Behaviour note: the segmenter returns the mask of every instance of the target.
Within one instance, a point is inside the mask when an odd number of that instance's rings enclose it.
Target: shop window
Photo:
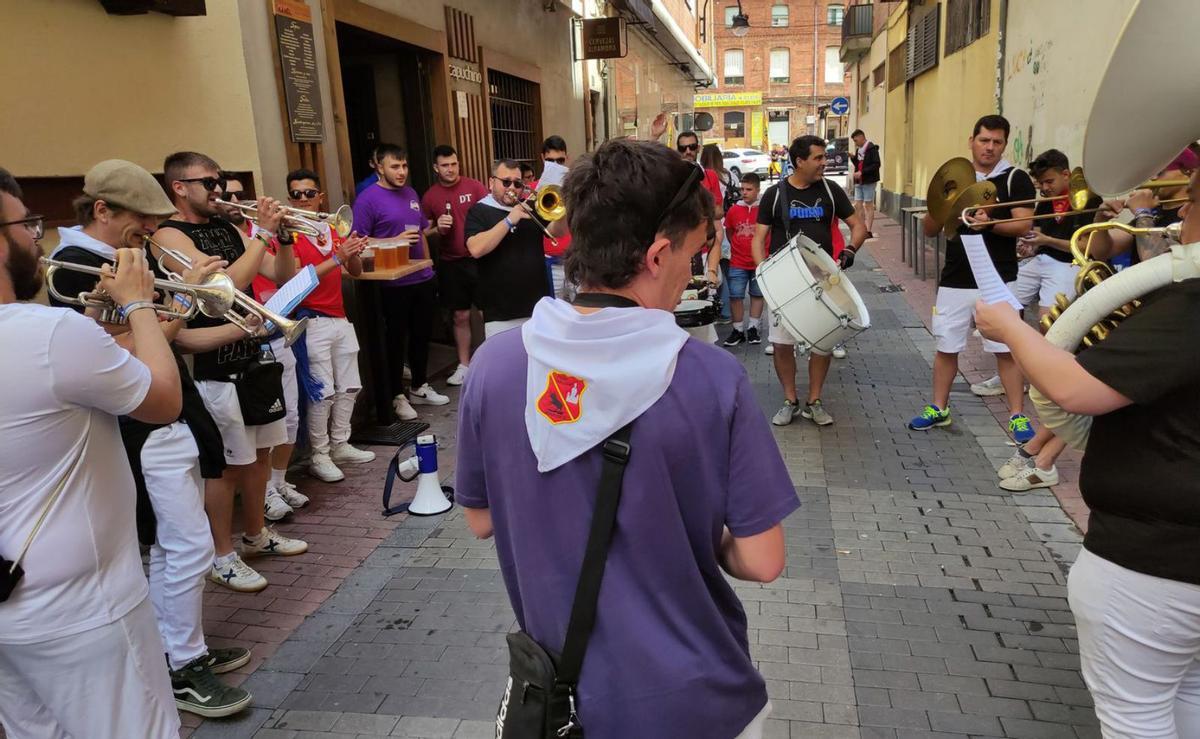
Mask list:
[[[745,113],[738,111],[730,111],[724,113],[724,135],[726,139],[741,138],[745,137]]]

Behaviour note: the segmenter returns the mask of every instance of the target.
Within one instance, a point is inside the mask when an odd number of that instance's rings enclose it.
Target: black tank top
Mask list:
[[[207,255],[216,256],[232,264],[246,252],[241,233],[233,224],[220,218],[212,218],[206,223],[192,223],[176,220],[168,220],[160,224],[160,228],[174,228],[188,236],[199,251]],[[215,350],[193,355],[193,374],[196,380],[213,380],[228,381],[247,367],[251,360],[259,356],[260,339],[245,339],[225,345]],[[198,313],[188,324],[191,329],[225,325],[229,322],[221,318],[211,318]]]

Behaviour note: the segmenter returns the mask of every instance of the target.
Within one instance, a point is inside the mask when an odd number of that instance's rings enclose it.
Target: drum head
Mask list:
[[[797,252],[815,280],[823,289],[823,298],[833,306],[836,312],[849,316],[854,327],[865,328],[869,326],[868,311],[849,279],[829,254],[820,249],[803,248]]]
[[[712,302],[692,299],[683,300],[675,307],[674,312],[678,314],[683,313],[691,313],[704,311],[707,308],[711,308]]]

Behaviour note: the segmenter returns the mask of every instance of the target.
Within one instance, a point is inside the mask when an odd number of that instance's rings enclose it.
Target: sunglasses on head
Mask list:
[[[692,151],[696,151],[700,148],[698,143],[694,143],[692,144],[681,144],[677,146],[678,152]]]
[[[315,198],[320,194],[320,190],[316,189],[306,189],[304,190],[289,190],[288,193],[289,197],[294,200]]]
[[[544,161],[553,162],[562,165],[568,160],[564,155],[563,157],[544,157]]]
[[[513,188],[522,189],[524,186],[524,182],[522,179],[518,178],[511,179],[492,176],[493,179],[501,183],[504,188]]]
[[[179,182],[188,183],[200,183],[207,192],[212,192],[219,188],[224,191],[227,183],[227,179],[223,177],[201,177],[199,178],[187,178],[178,180]]]

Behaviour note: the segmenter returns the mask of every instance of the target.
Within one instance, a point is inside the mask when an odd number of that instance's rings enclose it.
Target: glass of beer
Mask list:
[[[360,254],[364,272],[374,272],[376,265],[376,254],[374,248],[366,248]]]
[[[397,250],[399,262],[397,266],[401,266],[408,264],[412,247],[419,243],[420,234],[419,233],[419,225],[415,224],[410,224],[405,227],[405,236],[410,239],[407,245],[400,245]]]
[[[397,254],[398,249],[394,243],[382,242],[375,246],[376,254],[376,269],[380,271],[385,271],[393,269],[399,266]]]

